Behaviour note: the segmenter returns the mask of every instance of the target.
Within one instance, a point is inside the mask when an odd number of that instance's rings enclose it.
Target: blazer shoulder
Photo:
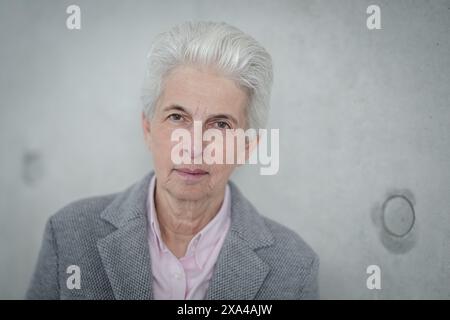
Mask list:
[[[82,224],[88,222],[92,222],[96,220],[100,219],[100,215],[103,210],[117,197],[118,193],[113,193],[109,194],[88,197],[79,199],[69,203],[60,209],[49,218],[53,225],[58,226],[70,224],[71,225],[79,223]]]
[[[260,257],[272,268],[268,278],[268,286],[272,288],[270,297],[276,296],[285,299],[319,299],[318,279],[319,267],[320,262],[319,257],[307,242],[293,230],[269,218],[263,216],[263,220],[273,236],[273,244],[259,251]]]
[[[288,260],[292,262],[307,265],[317,264],[319,261],[319,257],[313,249],[297,232],[267,217],[262,216],[266,226],[272,233],[274,240],[274,249],[283,261]]]

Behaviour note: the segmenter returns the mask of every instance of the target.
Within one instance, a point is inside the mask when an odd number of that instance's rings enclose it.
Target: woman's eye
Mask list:
[[[171,114],[170,116],[169,114],[169,119],[174,121],[178,121],[182,120],[182,116],[179,114]]]
[[[217,123],[216,121],[216,126],[220,129],[231,129],[231,127],[227,122],[223,121],[218,121]]]

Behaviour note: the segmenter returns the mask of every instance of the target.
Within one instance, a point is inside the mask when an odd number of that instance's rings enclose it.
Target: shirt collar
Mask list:
[[[224,199],[218,212],[209,223],[192,238],[187,248],[185,256],[180,258],[181,259],[194,255],[197,266],[202,269],[209,255],[228,228],[230,224],[231,214],[231,195],[229,185],[226,184]],[[169,253],[169,250],[164,243],[161,234],[159,223],[157,218],[154,197],[156,182],[156,175],[154,175],[151,180],[149,186],[149,194],[147,204],[147,208],[150,224],[150,232],[158,246],[160,252]]]

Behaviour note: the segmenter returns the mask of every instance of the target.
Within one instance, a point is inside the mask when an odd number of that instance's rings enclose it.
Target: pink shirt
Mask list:
[[[149,223],[149,241],[153,279],[153,293],[154,299],[176,299],[180,300],[189,299],[204,299],[211,279],[216,261],[231,222],[231,203],[229,186],[227,185],[223,202],[216,216],[198,233],[193,237],[188,246],[185,256],[178,259],[165,245],[162,239],[156,213],[154,202],[154,192],[156,179],[154,175],[149,186],[149,194],[147,208]]]

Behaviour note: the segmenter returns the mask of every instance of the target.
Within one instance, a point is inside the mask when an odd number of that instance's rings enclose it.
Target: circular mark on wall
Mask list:
[[[414,225],[415,221],[415,214],[413,205],[407,197],[403,195],[393,195],[388,197],[383,204],[382,211],[382,217],[383,229],[390,234],[395,237],[403,237],[407,235],[412,229]]]
[[[414,247],[418,240],[418,227],[416,219],[417,213],[415,209],[415,198],[412,192],[406,189],[396,189],[387,193],[384,201],[375,204],[371,211],[372,220],[377,228],[380,241],[386,249],[395,254],[403,254],[409,251]]]

